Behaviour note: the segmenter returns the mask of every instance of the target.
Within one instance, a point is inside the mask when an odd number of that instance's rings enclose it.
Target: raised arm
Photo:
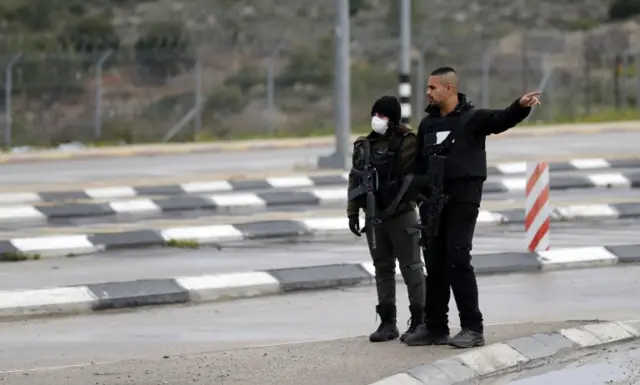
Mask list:
[[[541,92],[533,92],[527,94],[513,102],[511,105],[504,109],[478,109],[473,118],[471,126],[476,133],[483,135],[499,134],[508,130],[524,120],[530,113],[532,107],[540,104],[538,97]]]

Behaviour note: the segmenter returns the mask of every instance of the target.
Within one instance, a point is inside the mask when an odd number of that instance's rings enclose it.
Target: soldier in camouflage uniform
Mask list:
[[[400,339],[415,331],[424,322],[425,286],[424,273],[419,244],[420,234],[419,230],[412,228],[418,221],[415,201],[401,201],[394,212],[373,228],[369,224],[361,231],[366,233],[370,251],[375,268],[375,277],[378,300],[376,311],[380,315],[381,322],[377,330],[369,336],[371,343],[392,340],[399,337],[396,312],[396,257],[408,292],[411,316],[409,328]],[[417,138],[414,132],[400,124],[401,108],[397,99],[392,96],[384,96],[375,102],[371,111],[373,131],[365,137],[360,137],[354,142],[353,167],[358,170],[362,170],[364,163],[362,145],[366,140],[370,142],[371,154],[370,165],[378,170],[379,186],[376,192],[376,213],[386,209],[397,195],[404,176],[414,168],[417,145]],[[359,215],[359,209],[366,210],[366,200],[361,196],[349,201],[347,209],[350,230],[358,237],[361,233]],[[358,188],[361,184],[359,178],[351,172],[349,178],[349,191]],[[375,231],[376,239],[376,249],[371,248],[371,231]]]

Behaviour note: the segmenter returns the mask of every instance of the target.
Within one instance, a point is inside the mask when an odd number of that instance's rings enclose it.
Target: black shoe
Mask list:
[[[416,346],[439,345],[448,345],[449,335],[447,334],[436,334],[432,332],[427,329],[426,325],[422,324],[417,327],[415,332],[410,334],[406,336],[403,342],[410,346]]]
[[[452,337],[449,341],[449,345],[456,348],[470,348],[484,346],[485,342],[483,334],[467,329],[462,329],[456,336]]]
[[[381,322],[377,330],[369,336],[370,342],[382,342],[395,339],[399,337],[399,331],[397,327],[396,306],[392,304],[382,304],[377,306],[376,307],[376,311],[380,316]]]
[[[415,306],[411,305],[413,306],[409,306],[409,311],[410,309],[411,316],[408,323],[408,329],[401,335],[400,340],[404,342],[404,339],[409,335],[415,332],[419,326],[419,325],[423,324],[424,320],[424,316],[423,307],[419,306]]]

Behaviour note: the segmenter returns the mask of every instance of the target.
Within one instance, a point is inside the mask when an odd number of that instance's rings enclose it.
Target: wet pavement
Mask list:
[[[605,347],[598,349],[590,349],[579,352],[575,352],[553,360],[549,364],[515,373],[498,376],[478,382],[482,385],[567,385],[571,384],[582,385],[640,385],[640,341],[636,340],[630,343]]]
[[[285,385],[364,384],[460,352],[446,347],[409,348],[396,341],[385,344],[370,344],[363,336],[373,331],[378,324],[374,310],[376,299],[374,286],[334,289],[209,304],[143,308],[131,311],[119,311],[65,318],[33,319],[28,321],[0,323],[0,383],[10,385],[85,385],[160,384],[183,385],[187,383],[237,385],[278,384]],[[516,274],[479,277],[480,304],[486,324],[488,343],[576,325],[593,319],[626,321],[640,318],[640,266],[557,271],[541,274]],[[403,284],[397,284],[399,329],[409,317],[406,289]],[[456,305],[450,303],[450,321],[454,334],[459,324]],[[7,376],[2,371],[28,370]],[[283,345],[269,348],[264,345]]]

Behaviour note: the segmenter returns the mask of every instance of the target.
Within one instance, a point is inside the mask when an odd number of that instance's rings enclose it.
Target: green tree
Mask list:
[[[368,9],[369,7],[367,0],[349,0],[349,9],[350,17],[356,17],[359,11]]]
[[[281,75],[276,80],[279,86],[289,87],[297,83],[314,85],[320,87],[328,87],[332,85],[333,77],[333,51],[332,47],[333,41],[331,37],[326,37],[320,40],[317,47],[307,47],[299,49],[293,52],[289,58],[289,63]]]
[[[194,62],[193,58],[189,56],[189,50],[191,46],[191,39],[180,22],[161,22],[152,25],[146,33],[138,39],[135,45],[135,50],[136,60],[144,75],[151,79],[165,81],[169,78],[187,70],[193,67]]]
[[[82,18],[75,22],[67,25],[63,30],[59,36],[59,40],[63,49],[74,51],[80,53],[99,53],[110,49],[117,50],[120,44],[120,39],[111,23],[109,19],[101,16],[91,16]]]
[[[625,20],[631,18],[635,16],[640,15],[640,1],[636,0],[614,0],[611,4],[609,10],[609,16],[610,20],[616,21],[621,20]]]
[[[53,27],[55,14],[57,10],[58,1],[54,0],[29,0],[24,2],[14,10],[15,19],[31,31],[42,31],[49,30]]]

